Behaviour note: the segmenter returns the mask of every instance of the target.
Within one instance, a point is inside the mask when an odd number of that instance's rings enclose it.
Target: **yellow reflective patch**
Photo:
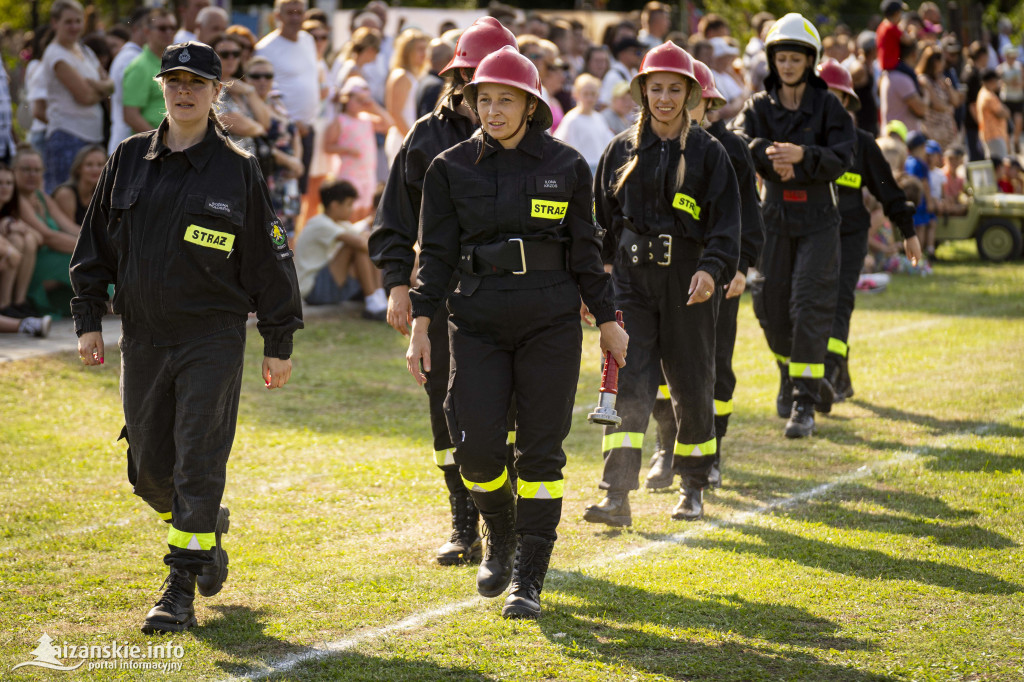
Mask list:
[[[851,172],[846,172],[836,180],[836,184],[842,186],[854,189],[860,189],[862,182],[862,176],[859,174]]]
[[[820,363],[799,363],[791,361],[789,365],[789,376],[793,378],[801,378],[820,379],[824,377],[824,364]]]
[[[713,401],[714,409],[714,416],[724,416],[731,415],[733,411],[733,400],[723,401],[715,400]]]
[[[618,432],[604,435],[602,443],[602,451],[607,451],[613,448],[622,447],[627,447],[641,449],[643,446],[644,434],[637,432]]]
[[[537,199],[531,199],[531,212],[530,217],[536,218],[553,219],[561,219],[565,216],[568,206],[568,202],[549,201]]]
[[[681,193],[677,193],[674,198],[672,205],[675,208],[688,213],[696,220],[700,220],[700,214],[701,210],[700,206],[696,204],[695,200],[691,197]]]
[[[182,549],[197,550],[208,550],[215,545],[215,533],[194,533],[178,530],[173,525],[169,528],[167,541],[168,545]]]
[[[829,338],[827,348],[828,352],[840,355],[845,358],[848,353],[848,345],[839,339],[833,338]]]
[[[170,521],[172,518],[172,512],[167,512],[165,513],[158,513],[159,518],[164,521]]]
[[[184,240],[202,246],[230,252],[233,248],[234,234],[215,231],[193,224],[186,229]]]
[[[541,499],[557,499],[563,497],[564,484],[564,480],[540,482],[529,482],[519,478],[518,483],[518,494],[520,498]]]
[[[492,492],[502,487],[508,479],[507,469],[505,469],[500,476],[493,480],[485,482],[474,482],[470,481],[464,477],[461,477],[466,488],[471,491],[480,492]]]
[[[717,448],[717,440],[713,438],[708,441],[698,444],[687,444],[676,442],[674,449],[674,455],[683,456],[707,456],[716,454]]]
[[[659,395],[658,397],[665,399],[671,399],[670,391],[668,385],[660,385],[658,389]]]

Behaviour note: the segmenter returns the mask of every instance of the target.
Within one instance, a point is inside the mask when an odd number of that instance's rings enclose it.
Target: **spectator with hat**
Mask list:
[[[716,112],[719,120],[730,121],[740,110],[747,97],[747,92],[743,84],[737,78],[732,64],[739,54],[739,50],[728,38],[720,36],[709,39],[712,50],[712,57],[709,65],[713,70],[715,82],[719,91],[726,101],[725,105]]]

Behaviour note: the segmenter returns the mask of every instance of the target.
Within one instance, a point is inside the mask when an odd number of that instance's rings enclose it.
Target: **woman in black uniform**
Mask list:
[[[722,287],[733,279],[740,253],[740,198],[736,177],[723,146],[703,129],[692,125],[689,112],[701,99],[701,88],[695,77],[690,55],[670,41],[649,51],[631,85],[632,98],[643,108],[635,126],[612,139],[598,166],[595,196],[597,222],[608,230],[604,243],[604,261],[615,266],[616,302],[633,341],[629,366],[620,373],[617,406],[622,425],[605,428],[603,447],[605,462],[600,488],[608,492],[602,502],[586,507],[585,521],[616,526],[632,524],[627,493],[638,488],[642,443],[662,374],[669,385],[676,425],[671,444],[674,468],[683,478],[681,501],[673,511],[673,519],[699,519],[703,513],[702,496],[716,451],[713,405],[716,318]]]
[[[848,368],[850,322],[854,306],[856,286],[868,248],[868,235],[871,219],[864,203],[863,188],[867,189],[881,204],[884,213],[903,235],[906,255],[914,265],[922,255],[920,243],[913,226],[913,215],[916,210],[897,183],[874,138],[869,132],[856,128],[857,141],[852,167],[837,180],[839,209],[842,219],[840,230],[840,263],[836,308],[827,345],[824,380],[832,389],[823,391],[823,400],[833,393],[836,401],[844,400],[853,394]],[[852,77],[842,64],[830,58],[818,65],[817,73],[852,115],[860,109],[860,100],[853,87]],[[822,412],[831,411],[831,403],[826,401],[819,406]]]
[[[591,172],[577,151],[548,135],[552,114],[540,96],[541,83],[535,66],[514,48],[507,46],[483,59],[463,95],[479,116],[482,131],[439,155],[428,170],[423,188],[420,267],[417,286],[411,293],[414,320],[407,358],[410,373],[422,384],[433,367],[428,329],[447,298],[452,365],[444,409],[463,483],[470,492],[486,524],[488,541],[476,581],[481,595],[498,597],[512,581],[512,593],[505,602],[503,617],[538,617],[539,599],[561,513],[565,456],[561,445],[569,430],[581,355],[580,296],[600,325],[602,347],[624,365],[627,335],[616,323],[609,276],[603,270],[598,229],[592,221]],[[512,489],[506,464],[506,417],[513,397],[517,407],[516,468],[519,474],[517,492]],[[461,279],[457,288],[449,295],[448,284],[457,267]]]
[[[733,410],[733,395],[737,380],[732,368],[740,297],[745,290],[747,270],[757,262],[764,240],[764,227],[750,152],[745,143],[734,133],[728,130],[714,112],[726,104],[725,99],[717,89],[711,69],[702,62],[695,60],[693,66],[695,75],[701,87],[701,102],[691,113],[691,117],[724,146],[736,174],[741,200],[741,238],[739,266],[731,282],[725,285],[718,313],[716,334],[714,404],[714,419],[716,438],[716,451],[709,475],[709,486],[719,487],[721,483],[722,440],[726,433]],[[676,428],[666,384],[660,388],[652,415],[656,420],[661,447],[655,454],[645,485],[649,490],[669,487],[673,481],[672,455],[664,444],[672,445]]]
[[[757,172],[763,177],[765,188],[762,208],[767,234],[759,268],[764,277],[763,287],[754,289],[752,302],[780,370],[780,389],[777,399],[778,415],[788,419],[784,434],[791,439],[813,434],[815,403],[820,403],[827,341],[835,310],[840,221],[835,183],[851,165],[856,138],[852,119],[813,69],[821,54],[821,42],[816,28],[800,15],[792,12],[777,20],[764,40],[770,71],[764,90],[747,101],[731,128],[749,144]]]
[[[165,593],[145,619],[144,633],[182,631],[196,624],[193,603],[196,586],[204,597],[218,593],[227,575],[228,558],[220,543],[229,526],[228,510],[221,506],[228,456],[233,442],[244,359],[246,318],[255,305],[264,342],[263,379],[270,390],[285,386],[291,374],[292,332],[302,327],[300,297],[290,250],[256,160],[232,145],[211,108],[221,90],[221,61],[209,45],[189,42],[168,47],[163,54],[159,77],[168,114],[157,130],[133,136],[120,144],[107,162],[89,208],[72,258],[71,277],[76,295],[72,302],[80,355],[86,365],[103,364],[104,347],[100,321],[106,311],[108,284],[116,285],[112,308],[122,317],[121,388],[128,444],[128,477],[134,489],[169,525],[165,562],[170,568]]]
[[[415,246],[418,236],[423,179],[429,165],[440,152],[469,138],[478,126],[475,114],[463,99],[462,90],[482,58],[505,45],[517,47],[515,36],[491,16],[478,20],[459,37],[454,57],[441,73],[447,81],[434,112],[418,120],[407,135],[392,167],[375,219],[374,230],[369,239],[369,254],[375,265],[383,270],[383,284],[388,293],[388,322],[396,330],[407,336],[411,319],[409,286],[416,258]],[[449,540],[436,551],[436,561],[443,566],[480,561],[481,544],[478,532],[478,512],[460,478],[443,410],[449,365],[447,321],[438,315],[430,331],[432,375],[427,373],[426,389],[428,393],[435,463],[442,470],[449,493],[453,529]]]

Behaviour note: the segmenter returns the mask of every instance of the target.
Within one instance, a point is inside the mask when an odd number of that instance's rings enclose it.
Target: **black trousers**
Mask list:
[[[848,342],[851,317],[854,309],[856,287],[868,249],[868,234],[866,230],[840,234],[840,256],[836,308],[832,324],[828,350],[834,351],[845,347]],[[845,357],[846,352],[840,353]],[[833,339],[842,345],[836,344]]]
[[[246,330],[242,325],[173,347],[155,347],[123,335],[120,340],[121,360],[121,388],[128,444],[128,477],[135,493],[149,504],[170,526],[168,536],[169,553],[164,558],[166,564],[198,573],[211,561],[216,521],[226,479],[226,464],[234,439],[244,359]]]
[[[675,427],[671,442],[662,444],[673,451],[673,469],[682,476],[685,485],[705,488],[716,447],[713,414],[713,390],[715,379],[715,332],[721,289],[716,286],[710,301],[687,307],[689,282],[696,271],[697,260],[678,258],[667,268],[651,265],[615,270],[617,301],[630,341],[627,363],[620,371],[616,409],[623,421],[618,427],[605,426],[603,442],[604,466],[600,488],[615,494],[638,489],[644,437],[663,375],[667,381],[672,405]]]
[[[754,308],[771,350],[780,363],[787,364],[794,383],[794,399],[803,402],[819,402],[819,383],[823,376],[827,342],[835,313],[839,254],[839,230],[828,228],[807,235],[791,236],[774,229],[768,230],[759,268],[764,277],[764,286],[754,291]]]
[[[518,473],[517,532],[555,539],[561,511],[565,457],[562,444],[570,429],[582,349],[582,332],[579,317],[580,295],[575,281],[569,281],[545,288],[509,290],[479,289],[470,296],[454,293],[448,297],[451,370],[445,412],[462,478],[481,512],[497,511],[516,499],[509,482],[507,458],[508,415],[514,399],[516,412],[515,468]]]

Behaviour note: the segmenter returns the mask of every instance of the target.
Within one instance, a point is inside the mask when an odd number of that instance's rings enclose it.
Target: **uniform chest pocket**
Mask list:
[[[111,240],[122,252],[126,252],[130,244],[132,209],[137,204],[140,193],[140,188],[134,187],[118,187],[114,186],[111,191],[110,209],[108,225],[108,231]]]
[[[480,222],[490,223],[495,217],[495,206],[497,193],[496,184],[492,181],[479,178],[464,178],[451,184],[450,195],[460,220],[468,220],[475,223]]]
[[[205,265],[215,260],[230,258],[238,244],[236,242],[242,230],[242,215],[233,202],[226,201],[214,196],[193,194],[186,198],[184,224],[181,229],[180,250]]]

